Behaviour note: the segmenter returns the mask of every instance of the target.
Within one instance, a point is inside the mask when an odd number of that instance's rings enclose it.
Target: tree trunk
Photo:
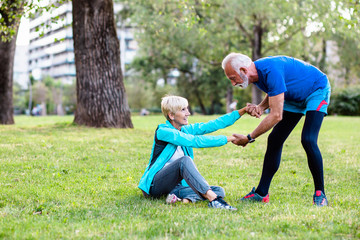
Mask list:
[[[196,93],[195,95],[201,110],[202,114],[206,115],[207,113],[206,114],[206,109],[204,104],[200,96],[201,96],[196,89]]]
[[[63,103],[62,105],[63,101],[63,88],[62,84],[61,84],[58,95],[58,99],[57,99],[58,101],[56,103],[56,112],[58,116],[63,116],[64,114]]]
[[[21,14],[23,10],[21,4],[17,9],[15,1],[9,1],[4,4],[8,4],[11,11],[12,16],[8,16],[9,12],[0,12],[1,18],[5,22],[7,27],[15,30],[15,33],[10,41],[5,42],[1,41],[1,37],[4,36],[4,32],[0,32],[0,120],[0,124],[14,124],[13,111],[13,69],[15,52],[16,44],[16,39],[20,21],[20,19],[12,18],[16,13]]]
[[[319,64],[319,69],[324,72],[326,72],[326,66],[327,50],[327,44],[325,39],[323,37],[322,42],[322,49],[321,58]]]
[[[73,0],[73,30],[76,71],[76,79],[77,105],[74,122],[80,125],[84,125],[92,127],[102,127],[133,128],[130,111],[126,97],[120,62],[120,52],[119,41],[117,37],[114,17],[113,0],[94,0],[90,1],[82,0]]]
[[[44,100],[43,103],[42,101],[40,105],[41,107],[41,111],[40,115],[43,116],[47,116],[47,108],[46,103]]]
[[[0,42],[0,124],[14,124],[13,113],[13,100],[12,96],[13,80],[13,67],[15,51],[16,41],[16,35],[10,42]]]
[[[231,87],[227,87],[226,98],[226,111],[227,113],[231,112],[231,110],[229,106],[233,101],[233,88]]]
[[[253,28],[253,32],[254,36],[252,44],[252,60],[254,61],[262,57],[261,51],[262,43],[262,37],[263,29],[261,23],[261,21],[259,21]],[[252,85],[252,103],[257,104],[259,104],[262,100],[262,92],[258,87],[253,84]]]
[[[31,115],[32,107],[32,83],[30,79],[29,84],[29,98],[28,111],[29,115]]]

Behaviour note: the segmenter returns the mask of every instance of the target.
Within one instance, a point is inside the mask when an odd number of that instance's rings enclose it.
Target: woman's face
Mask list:
[[[188,124],[188,116],[190,116],[190,111],[189,113],[188,107],[185,107],[183,108],[175,113],[176,114],[170,114],[171,124],[180,131],[181,127]]]

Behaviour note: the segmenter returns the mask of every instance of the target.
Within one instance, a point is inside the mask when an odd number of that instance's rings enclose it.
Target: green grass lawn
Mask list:
[[[319,144],[324,159],[325,187],[330,207],[319,208],[312,206],[313,182],[300,141],[302,121],[292,133],[284,146],[281,166],[274,178],[270,190],[270,204],[242,203],[238,199],[248,193],[259,181],[266,144],[266,135],[259,137],[255,143],[244,148],[229,144],[221,148],[195,149],[195,160],[199,170],[211,185],[219,185],[225,188],[227,201],[239,209],[235,212],[209,209],[205,203],[166,205],[164,199],[154,200],[144,199],[137,185],[148,162],[156,126],[165,120],[160,116],[132,116],[134,129],[94,129],[72,125],[73,117],[15,117],[16,124],[8,126],[0,125],[0,239],[204,239],[360,239],[360,233],[360,117],[338,117],[332,116],[325,118],[319,137]],[[232,126],[216,134],[248,133],[256,127],[260,120],[245,116]],[[215,116],[191,116],[190,122],[209,121]]]

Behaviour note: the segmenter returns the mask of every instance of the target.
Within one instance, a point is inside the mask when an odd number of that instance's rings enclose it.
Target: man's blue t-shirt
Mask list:
[[[312,93],[318,89],[322,89],[326,87],[328,81],[326,75],[317,68],[301,60],[285,56],[276,56],[272,57],[268,57],[257,60],[254,63],[256,67],[259,79],[254,84],[271,97],[285,92],[285,100],[295,101],[299,102],[304,100]]]

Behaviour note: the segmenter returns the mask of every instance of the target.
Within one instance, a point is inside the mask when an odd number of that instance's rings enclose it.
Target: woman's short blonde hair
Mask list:
[[[167,95],[163,97],[161,103],[161,108],[162,112],[166,118],[166,119],[170,121],[170,119],[168,115],[170,113],[174,114],[178,111],[186,107],[188,107],[188,100],[185,98],[179,96]]]

